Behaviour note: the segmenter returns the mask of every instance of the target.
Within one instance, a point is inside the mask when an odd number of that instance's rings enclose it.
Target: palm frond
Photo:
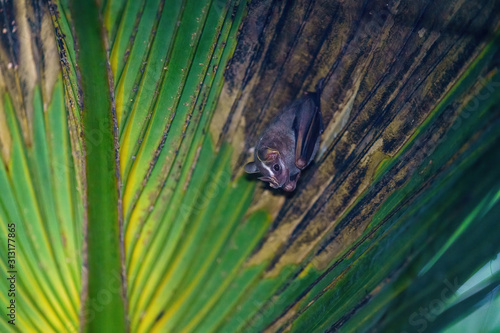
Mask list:
[[[0,221],[3,235],[9,235],[8,223],[16,222],[19,327],[0,321],[1,329],[25,331],[108,330],[142,332],[281,332],[454,330],[463,323],[473,324],[476,310],[498,303],[498,271],[483,271],[498,254],[500,173],[500,144],[499,3],[495,1],[341,1],[143,0],[139,1],[107,0],[88,3],[61,0],[42,4],[2,2],[1,23],[8,28],[0,40],[0,187]],[[281,108],[313,88],[320,77],[326,80],[320,103],[326,127],[315,163],[305,171],[294,194],[277,193],[243,174],[243,167],[259,134]],[[7,237],[2,235],[0,257],[7,257]],[[0,261],[1,270],[8,271],[7,262]],[[10,300],[1,292],[2,305]],[[470,282],[479,273],[481,282]],[[5,278],[0,287],[9,288]]]
[[[1,321],[2,330],[26,331],[30,329],[42,331],[74,331],[79,327],[78,316],[80,304],[82,239],[81,230],[82,204],[78,191],[69,138],[62,80],[53,30],[48,9],[44,7],[30,7],[26,2],[1,3],[3,35],[0,54],[0,87],[1,101],[0,111],[1,133],[0,138],[2,150],[0,168],[0,223],[2,231],[0,253],[2,260],[0,265],[7,276],[15,276],[14,280],[1,279],[1,286],[5,292],[1,294],[2,304],[9,306],[14,299],[17,315]]]

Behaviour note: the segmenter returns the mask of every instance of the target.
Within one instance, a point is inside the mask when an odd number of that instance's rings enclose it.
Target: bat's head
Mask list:
[[[260,173],[263,175],[259,179],[266,182],[269,182],[270,186],[274,188],[282,188],[286,191],[293,191],[295,188],[296,180],[290,182],[290,173],[278,150],[267,147],[262,147],[255,151],[255,161],[245,164],[245,171],[248,173]]]

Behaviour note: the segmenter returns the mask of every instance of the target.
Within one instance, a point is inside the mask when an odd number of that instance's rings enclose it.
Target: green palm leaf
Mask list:
[[[1,2],[0,95],[0,223],[1,227],[0,268],[7,274],[15,274],[16,297],[7,294],[12,282],[2,278],[0,300],[6,307],[15,298],[15,327],[7,316],[0,320],[1,331],[263,332],[382,331],[458,330],[462,325],[494,331],[499,324],[477,325],[484,307],[498,308],[498,269],[486,269],[497,263],[499,226],[500,156],[499,4],[495,2],[374,2],[195,0],[88,1],[61,0],[52,2]],[[245,176],[242,169],[260,132],[279,109],[313,87],[324,76],[326,85],[321,98],[326,129],[315,162],[303,175],[294,194],[284,196]],[[11,268],[9,242],[15,237],[15,262]]]

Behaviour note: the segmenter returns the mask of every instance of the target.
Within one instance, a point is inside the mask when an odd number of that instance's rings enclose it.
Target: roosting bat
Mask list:
[[[304,96],[283,109],[270,123],[261,136],[254,150],[254,162],[246,163],[245,168],[246,173],[260,173],[264,176],[258,178],[263,181],[268,182],[272,188],[281,188],[289,192],[294,191],[302,170],[306,168],[314,158],[319,146],[320,137],[324,130],[320,107],[320,96],[323,86],[323,79],[318,82],[315,92],[306,92]]]

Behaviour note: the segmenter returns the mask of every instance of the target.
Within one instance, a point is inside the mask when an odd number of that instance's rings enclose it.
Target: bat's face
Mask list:
[[[245,171],[249,173],[260,173],[263,175],[259,179],[266,182],[269,182],[270,186],[274,188],[282,188],[286,191],[293,191],[295,188],[296,180],[292,181],[290,179],[290,173],[279,151],[266,147],[264,147],[256,151],[255,156],[255,162],[251,162],[245,165]]]

